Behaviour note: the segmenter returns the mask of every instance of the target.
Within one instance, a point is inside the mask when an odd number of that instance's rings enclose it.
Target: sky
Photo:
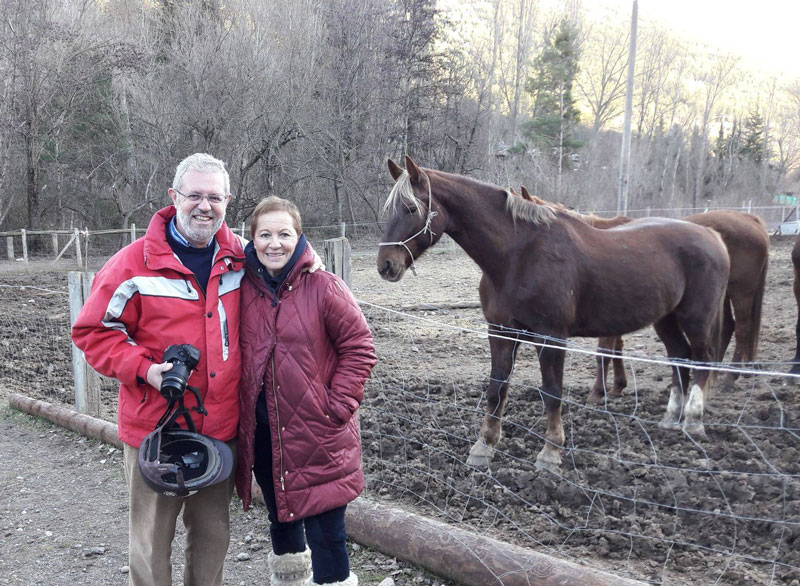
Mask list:
[[[797,32],[800,27],[800,0],[761,0],[746,2],[739,0],[638,0],[639,22],[659,22],[670,29],[697,39],[714,48],[741,56],[747,65],[772,73],[781,73],[800,78],[800,36]],[[588,0],[608,5],[630,16],[634,0]]]

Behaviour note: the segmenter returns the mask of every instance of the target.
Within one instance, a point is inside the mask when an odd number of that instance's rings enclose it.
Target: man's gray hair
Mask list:
[[[185,158],[178,164],[173,181],[172,188],[177,190],[181,190],[183,177],[186,172],[192,170],[203,172],[217,172],[222,174],[224,183],[225,195],[230,194],[230,178],[225,166],[224,162],[206,153],[195,153]]]

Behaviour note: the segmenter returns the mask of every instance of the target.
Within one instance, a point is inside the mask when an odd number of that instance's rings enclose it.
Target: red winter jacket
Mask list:
[[[208,413],[205,417],[192,410],[193,421],[199,433],[224,441],[234,439],[238,430],[238,394],[241,370],[240,348],[238,343],[240,296],[240,286],[244,271],[244,255],[240,239],[223,224],[217,234],[213,266],[205,294],[198,285],[194,274],[179,261],[166,241],[166,228],[176,209],[171,206],[158,211],[152,218],[145,236],[117,252],[96,275],[88,298],[72,328],[73,341],[84,353],[89,364],[103,375],[119,380],[118,434],[121,441],[138,449],[145,436],[151,432],[168,405],[158,390],[146,383],[146,373],[151,364],[160,362],[168,345],[190,343],[200,350],[200,363],[187,381],[199,390]],[[187,407],[196,406],[195,396],[188,391],[183,398]]]
[[[346,285],[336,276],[324,271],[303,272],[312,262],[313,251],[308,246],[274,297],[250,262],[242,286],[241,340],[243,365],[236,486],[245,510],[249,509],[254,446],[256,400],[263,387],[266,393],[273,458],[273,478],[279,519],[283,522],[294,521],[339,507],[355,499],[364,487],[358,419],[354,414],[363,399],[364,385],[376,360],[372,336],[364,316]]]

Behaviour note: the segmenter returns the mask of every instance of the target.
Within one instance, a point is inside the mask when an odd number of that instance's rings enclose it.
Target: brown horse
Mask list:
[[[620,336],[653,324],[671,358],[707,362],[715,359],[714,333],[721,321],[721,306],[729,271],[728,253],[717,232],[690,223],[663,219],[638,220],[613,230],[599,230],[563,211],[513,196],[509,191],[459,175],[421,168],[406,156],[406,171],[389,159],[389,170],[396,182],[385,204],[388,216],[378,254],[377,269],[384,279],[397,282],[416,258],[437,241],[447,232],[483,270],[479,291],[484,316],[488,322],[492,369],[487,389],[487,411],[478,441],[471,449],[468,464],[487,465],[501,436],[500,421],[507,396],[508,383],[520,341],[536,343],[542,379],[541,392],[547,417],[545,444],[535,461],[540,468],[557,468],[565,438],[560,414],[566,337]],[[704,390],[710,376],[707,369],[692,369],[682,363],[674,367],[668,407],[661,426],[679,428],[681,415],[686,432],[703,433]]]
[[[753,362],[757,355],[763,299],[765,291],[769,249],[769,235],[763,220],[756,216],[732,210],[715,210],[685,217],[684,220],[716,230],[720,235],[728,251],[730,263],[730,271],[724,303],[723,326],[719,357],[723,357],[733,336],[735,341],[732,362],[735,366]],[[620,357],[613,357],[614,383],[608,394],[619,396],[627,385],[627,381],[621,357],[623,346],[621,337],[599,339],[598,350],[606,354],[613,354]],[[598,356],[598,368],[596,380],[587,400],[593,403],[601,403],[606,387],[606,378],[609,360]],[[722,386],[731,387],[739,376],[738,372],[730,371],[725,376]],[[618,220],[624,216],[619,216],[611,220]]]
[[[798,310],[798,316],[796,324],[796,336],[797,342],[795,355],[792,361],[794,363],[790,370],[790,374],[800,374],[800,235],[795,242],[791,255],[794,273],[793,290]]]
[[[726,291],[720,357],[724,356],[731,339],[736,334],[732,363],[737,364],[754,361],[757,355],[763,298],[765,289],[769,250],[769,234],[762,219],[754,215],[732,210],[715,210],[685,217],[684,220],[714,229],[719,233],[728,251],[730,262],[730,273]],[[627,379],[622,358],[623,341],[621,336],[601,338],[598,343],[598,351],[605,355],[615,355],[611,361],[602,355],[597,360],[597,375],[592,389],[586,401],[600,404],[607,389],[609,395],[620,396],[627,385]],[[592,214],[586,215],[570,212],[595,228],[606,229],[612,228],[634,221],[629,217],[620,214],[612,218],[602,218]],[[523,185],[519,194],[512,192],[523,199],[563,209],[561,204],[552,203],[531,195]],[[727,387],[731,386],[738,377],[738,372],[728,372],[723,383]],[[608,387],[606,381],[609,362],[613,364],[614,381],[612,387]],[[800,285],[795,284],[795,294],[800,296]],[[796,247],[796,255],[800,264],[800,248]],[[800,345],[796,359],[800,360]],[[796,274],[800,269],[796,264]],[[798,321],[800,333],[800,317]]]

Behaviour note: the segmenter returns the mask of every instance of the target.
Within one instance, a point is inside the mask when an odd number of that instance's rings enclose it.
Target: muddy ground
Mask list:
[[[579,351],[593,349],[594,340],[574,340],[579,347],[566,358],[564,420],[567,442],[560,473],[539,472],[533,464],[546,428],[537,386],[540,381],[533,348],[520,349],[502,428],[504,436],[489,470],[477,470],[464,464],[470,445],[475,441],[485,405],[483,390],[489,371],[489,351],[477,298],[478,268],[458,249],[443,242],[417,263],[418,277],[408,274],[399,284],[380,281],[374,266],[374,249],[353,258],[353,288],[373,329],[380,360],[369,383],[361,419],[368,484],[366,495],[524,546],[621,575],[658,584],[800,584],[800,427],[798,385],[782,374],[794,353],[796,308],[792,294],[791,238],[773,239],[759,357],[765,373],[740,379],[730,392],[716,387],[706,401],[706,438],[657,428],[666,406],[669,369],[663,364],[629,361],[627,394],[599,408],[583,405],[594,378],[594,357]],[[0,270],[2,393],[16,392],[58,403],[73,402],[65,276],[60,267],[33,271],[7,262]],[[626,337],[626,353],[657,358],[665,353],[651,328]],[[110,383],[104,387],[103,417],[113,421],[115,393]],[[84,508],[87,519],[93,514],[88,503],[68,504]],[[120,529],[109,521],[109,533]],[[89,483],[90,493],[102,489]],[[73,482],[90,473],[85,469]],[[4,533],[14,525],[3,523]]]

